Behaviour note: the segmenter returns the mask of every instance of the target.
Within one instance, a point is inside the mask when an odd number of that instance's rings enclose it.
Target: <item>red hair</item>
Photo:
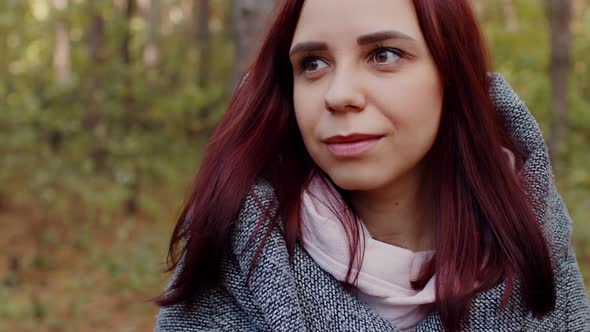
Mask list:
[[[436,307],[445,328],[451,331],[459,330],[461,320],[465,319],[472,299],[477,292],[490,288],[505,279],[507,286],[502,300],[505,305],[512,291],[516,277],[520,281],[524,303],[536,318],[553,310],[555,303],[555,286],[548,246],[523,189],[526,184],[517,174],[524,161],[518,147],[506,130],[489,97],[489,64],[484,41],[468,0],[413,0],[420,27],[437,67],[443,87],[443,110],[439,132],[426,160],[431,166],[429,175],[439,198],[436,209],[436,255],[424,268],[419,279],[412,284],[420,289],[432,275],[436,275]],[[305,149],[294,117],[293,100],[293,79],[289,55],[289,49],[304,0],[283,0],[279,5],[265,39],[247,75],[235,92],[225,115],[211,137],[191,194],[180,215],[171,239],[168,255],[168,271],[176,270],[182,257],[182,267],[169,290],[154,300],[158,305],[165,306],[186,301],[204,289],[212,287],[221,280],[221,259],[229,244],[242,202],[258,177],[264,177],[273,185],[278,203],[277,213],[268,227],[258,229],[265,234],[259,250],[280,220],[283,224],[285,239],[291,256],[300,237],[300,219],[301,195],[310,177],[317,169]],[[345,214],[343,224],[350,235],[350,251],[360,256],[358,229]],[[515,152],[517,171],[513,171],[505,160],[502,145]],[[355,263],[360,261],[351,259],[349,273]]]

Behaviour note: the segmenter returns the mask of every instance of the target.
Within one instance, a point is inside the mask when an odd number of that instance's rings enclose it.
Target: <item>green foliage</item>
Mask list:
[[[196,168],[204,142],[214,123],[210,120],[225,109],[226,84],[232,72],[228,70],[231,60],[224,29],[212,34],[213,57],[210,82],[207,87],[198,87],[197,82],[199,61],[197,47],[191,39],[194,27],[190,17],[162,22],[160,41],[160,61],[155,68],[145,68],[142,56],[147,27],[138,13],[128,21],[123,12],[108,2],[72,2],[62,14],[51,9],[49,0],[3,1],[0,5],[0,54],[4,55],[0,61],[3,77],[0,81],[0,100],[4,101],[2,118],[0,122],[0,148],[3,158],[0,168],[0,178],[6,185],[2,187],[0,197],[9,197],[18,202],[33,202],[40,205],[49,217],[70,218],[74,208],[84,215],[98,209],[113,213],[132,201],[136,203],[145,202],[143,195],[163,185],[177,184]],[[53,31],[57,17],[65,19],[69,33],[72,79],[64,84],[56,84],[52,65],[52,56],[55,40]],[[96,14],[104,20],[100,58],[95,60],[89,55],[88,30]],[[182,10],[178,1],[166,1],[162,6],[162,18]],[[128,64],[122,55],[123,37],[128,26],[131,34],[129,49],[132,61]]]

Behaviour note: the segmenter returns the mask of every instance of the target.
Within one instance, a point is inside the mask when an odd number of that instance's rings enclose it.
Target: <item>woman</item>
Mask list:
[[[156,331],[461,331],[566,331],[589,331],[590,309],[570,241],[571,221],[553,183],[546,147],[532,115],[500,76],[489,73],[484,44],[468,0],[441,1],[425,0],[281,0],[269,32],[246,78],[237,89],[227,112],[210,141],[192,193],[174,230],[169,253],[175,274],[166,292],[155,301],[162,306],[157,322]]]

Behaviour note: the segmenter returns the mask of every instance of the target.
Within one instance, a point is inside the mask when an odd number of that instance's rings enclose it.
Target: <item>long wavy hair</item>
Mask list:
[[[524,190],[525,180],[519,176],[524,157],[504,126],[489,97],[489,60],[484,41],[468,0],[413,0],[420,27],[436,65],[443,85],[443,107],[440,127],[427,159],[431,166],[429,171],[438,197],[436,208],[436,254],[412,284],[417,289],[422,288],[430,277],[436,275],[436,307],[444,327],[450,331],[458,330],[474,295],[505,280],[506,286],[502,304],[506,304],[518,278],[524,303],[536,318],[551,312],[555,305],[555,283],[547,244]],[[264,234],[262,245],[279,222],[291,256],[301,236],[301,195],[311,176],[318,169],[306,151],[294,116],[292,71],[289,56],[289,50],[304,0],[284,0],[279,2],[265,38],[246,75],[232,97],[228,110],[212,135],[190,196],[186,202],[172,234],[168,254],[168,272],[179,269],[169,289],[154,300],[160,307],[187,301],[200,292],[219,283],[221,279],[221,260],[229,245],[241,205],[258,177],[263,177],[273,185],[278,205],[275,221],[258,230]],[[351,253],[358,253],[359,240],[355,222],[344,216],[343,224],[353,236],[349,239]],[[515,152],[516,170],[511,169],[502,150],[503,146]],[[356,261],[351,258],[348,275]]]

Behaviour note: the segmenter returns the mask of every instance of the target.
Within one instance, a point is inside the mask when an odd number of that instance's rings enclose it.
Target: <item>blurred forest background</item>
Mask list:
[[[161,273],[170,234],[196,169],[207,137],[223,113],[234,86],[248,60],[275,0],[0,0],[0,14],[0,260],[0,331],[151,331],[157,308],[146,301],[161,292],[168,277]],[[505,76],[536,116],[550,145],[559,187],[575,223],[574,242],[587,287],[590,280],[590,65],[590,0],[473,0],[490,45],[496,70]]]

